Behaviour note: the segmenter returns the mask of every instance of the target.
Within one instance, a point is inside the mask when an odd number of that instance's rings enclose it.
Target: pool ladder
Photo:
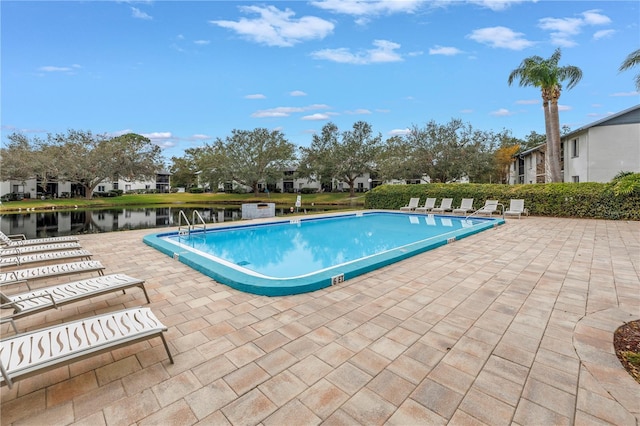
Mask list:
[[[192,213],[192,218],[191,223],[188,219],[186,215],[182,209],[179,213],[178,224],[178,232],[179,236],[190,236],[191,232],[196,229],[201,229],[206,232],[206,223],[200,214],[196,209]],[[186,223],[183,225],[183,221]]]

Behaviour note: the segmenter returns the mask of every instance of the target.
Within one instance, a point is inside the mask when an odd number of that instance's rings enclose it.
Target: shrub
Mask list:
[[[300,191],[303,194],[313,194],[317,192],[317,189],[313,188],[303,187],[305,188],[301,188]]]
[[[525,199],[525,206],[531,215],[565,217],[640,220],[640,174],[632,174],[608,183],[560,183],[513,185],[489,184],[426,184],[404,185],[381,185],[366,193],[365,198],[365,208],[391,209],[395,210],[407,204],[411,197],[420,197],[422,205],[427,197],[436,197],[439,201],[443,198],[453,198],[453,206],[459,205],[462,198],[474,198],[474,208],[480,208],[487,199],[496,199],[507,207],[511,199]]]
[[[191,193],[204,193],[204,188],[200,188],[194,187],[195,188],[190,188],[189,191]]]

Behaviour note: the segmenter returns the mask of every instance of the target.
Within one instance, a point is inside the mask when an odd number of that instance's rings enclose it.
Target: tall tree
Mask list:
[[[545,122],[545,127],[547,142],[546,160],[551,182],[562,182],[560,163],[560,131],[558,103],[562,88],[562,82],[568,80],[567,89],[573,88],[582,78],[582,70],[575,66],[558,66],[561,56],[561,51],[558,47],[550,58],[546,59],[538,56],[534,56],[524,59],[518,68],[512,71],[507,79],[510,86],[515,80],[519,80],[519,86],[533,86],[539,88],[541,92]]]
[[[381,134],[374,135],[371,125],[363,121],[354,122],[352,129],[340,133],[335,123],[328,123],[324,126],[320,135],[313,135],[311,146],[301,148],[302,154],[298,176],[324,180],[328,178],[340,180],[348,184],[350,188],[350,198],[355,196],[356,179],[366,173],[374,170],[381,144],[382,138]]]
[[[277,130],[271,131],[264,128],[257,128],[251,131],[233,129],[232,135],[223,139],[218,138],[212,145],[206,145],[200,149],[187,153],[195,158],[201,172],[201,178],[213,185],[229,181],[233,181],[251,188],[257,197],[259,193],[259,183],[270,183],[282,176],[285,169],[291,166],[295,158],[295,146],[287,140],[281,131]]]
[[[410,160],[407,166],[413,175],[422,176],[428,175],[432,182],[455,182],[467,177],[474,181],[488,181],[494,166],[493,155],[494,147],[499,139],[500,135],[487,131],[475,130],[469,123],[465,123],[459,119],[452,119],[448,124],[439,124],[432,120],[423,127],[413,126],[410,131],[405,137],[407,143],[412,149]]]
[[[188,189],[194,186],[197,182],[197,169],[195,164],[186,157],[183,158],[179,157],[171,157],[171,165],[169,170],[171,174],[171,179],[172,187],[183,187]]]
[[[619,71],[624,71],[630,68],[637,66],[640,62],[640,49],[638,49],[628,55],[620,66]],[[637,90],[640,91],[640,72],[635,77],[635,85]]]
[[[95,136],[90,132],[86,131],[69,130],[67,134],[49,134],[46,141],[36,138],[32,141],[22,135],[15,134],[8,136],[11,142],[3,152],[2,178],[22,180],[38,177],[44,187],[48,181],[55,179],[60,182],[70,182],[80,185],[84,188],[86,198],[91,198],[95,187],[104,180],[120,177],[126,180],[132,180],[153,178],[163,166],[160,148],[143,136],[131,133],[112,138],[103,135]]]

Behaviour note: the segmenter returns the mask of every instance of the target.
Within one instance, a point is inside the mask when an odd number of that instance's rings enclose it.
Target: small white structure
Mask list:
[[[266,218],[270,218],[275,217],[275,203],[243,203],[242,206],[242,219],[245,220],[249,219]]]

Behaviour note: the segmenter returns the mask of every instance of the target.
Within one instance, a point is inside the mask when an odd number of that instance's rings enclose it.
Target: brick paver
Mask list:
[[[640,318],[640,222],[526,217],[397,263],[314,293],[273,298],[242,293],[220,284],[142,243],[142,236],[156,231],[142,230],[80,236],[81,244],[112,273],[121,272],[145,279],[154,313],[170,328],[166,335],[176,364],[170,365],[157,338],[97,356],[18,382],[13,389],[1,388],[0,424],[24,424],[222,424],[241,425],[390,424],[595,424],[636,425],[640,418],[640,386],[622,369],[613,351],[612,334],[623,322]],[[23,330],[146,303],[139,289],[107,295],[20,320],[17,325]]]

